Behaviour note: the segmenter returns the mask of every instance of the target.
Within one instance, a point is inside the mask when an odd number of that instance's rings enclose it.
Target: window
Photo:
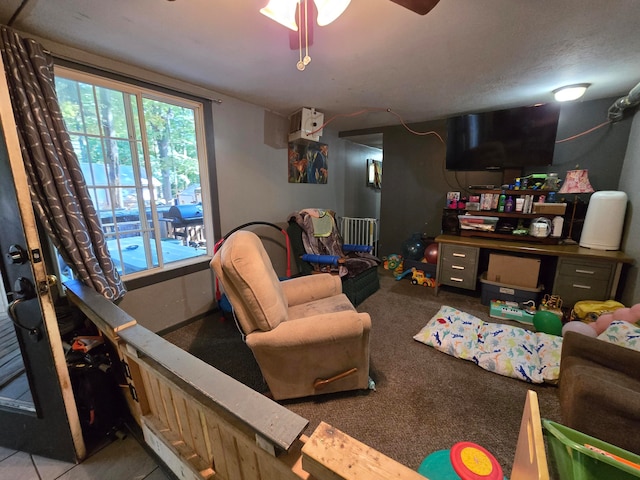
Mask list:
[[[208,176],[204,134],[203,103],[125,83],[61,67],[56,67],[56,89],[63,116],[103,229],[110,252],[121,275],[125,278],[182,265],[207,254],[207,237],[212,238],[211,202],[208,196]],[[64,265],[60,273],[65,276]]]

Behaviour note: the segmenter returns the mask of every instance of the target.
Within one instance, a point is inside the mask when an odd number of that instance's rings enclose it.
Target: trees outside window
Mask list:
[[[208,201],[206,188],[202,188],[208,178],[203,123],[203,103],[61,67],[56,67],[56,88],[64,119],[107,240],[110,252],[123,276],[139,275],[185,263],[207,253],[207,227],[211,223],[210,210],[202,207]],[[176,218],[176,210],[185,213]]]

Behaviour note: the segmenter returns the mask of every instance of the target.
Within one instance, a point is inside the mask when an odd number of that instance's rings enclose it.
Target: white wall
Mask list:
[[[640,256],[640,212],[640,160],[640,111],[636,111],[633,120],[626,153],[620,178],[618,189],[627,193],[629,201],[627,206],[626,219],[621,249],[628,255],[636,259],[636,263],[629,268],[625,277],[625,286],[623,296],[621,300],[624,304],[630,306],[640,302],[640,270],[638,263]]]

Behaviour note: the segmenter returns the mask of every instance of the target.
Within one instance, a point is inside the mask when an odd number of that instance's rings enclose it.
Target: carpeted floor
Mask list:
[[[479,296],[470,293],[441,289],[437,298],[432,288],[413,286],[407,278],[397,282],[389,272],[381,269],[381,289],[362,303],[357,310],[369,312],[372,318],[371,349],[371,375],[377,386],[376,391],[343,393],[282,402],[286,407],[311,421],[307,433],[311,433],[322,420],[413,469],[417,469],[423,458],[435,450],[448,449],[457,441],[471,441],[480,444],[494,454],[508,476],[511,470],[526,392],[530,388],[538,393],[542,418],[561,421],[556,386],[533,385],[485,371],[471,362],[454,358],[416,341],[412,338],[443,305],[450,305],[489,322],[488,307],[481,305]],[[249,349],[243,344],[235,325],[218,317],[208,317],[194,322],[163,337],[261,393],[267,391],[258,367]]]

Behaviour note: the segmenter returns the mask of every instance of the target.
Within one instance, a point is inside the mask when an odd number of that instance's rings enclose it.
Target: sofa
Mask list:
[[[639,455],[640,452],[640,351],[575,332],[569,331],[564,335],[560,366],[559,395],[563,423],[569,427]]]

